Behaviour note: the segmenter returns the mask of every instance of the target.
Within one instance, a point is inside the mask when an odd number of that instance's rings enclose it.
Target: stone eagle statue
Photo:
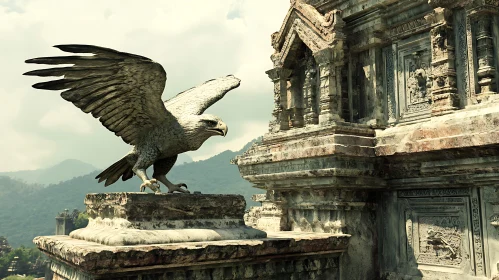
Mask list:
[[[133,149],[125,156],[98,175],[99,183],[105,180],[105,187],[113,184],[121,177],[123,181],[130,179],[135,173],[143,182],[140,187],[141,192],[147,187],[156,192],[160,192],[158,181],[166,185],[169,193],[178,192],[189,193],[185,184],[173,184],[166,177],[180,153],[196,150],[210,137],[215,135],[226,136],[228,129],[226,125],[219,117],[203,113],[206,109],[219,100],[229,91],[240,86],[240,80],[231,75],[208,81],[201,85],[187,90],[164,102],[161,98],[166,83],[166,73],[162,66],[148,58],[97,46],[69,44],[54,46],[65,52],[91,54],[27,59],[26,63],[48,64],[48,65],[71,64],[73,66],[36,70],[23,74],[38,76],[65,76],[61,79],[34,84],[33,88],[49,90],[66,90],[61,93],[62,98],[73,103],[77,107],[96,118],[109,130],[113,132],[128,144],[133,145]],[[146,173],[146,168],[154,165],[154,172],[151,180]]]

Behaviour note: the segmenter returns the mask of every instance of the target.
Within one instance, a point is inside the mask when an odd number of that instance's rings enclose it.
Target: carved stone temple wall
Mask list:
[[[263,204],[246,213],[246,223],[267,232],[303,232],[315,234],[350,234],[348,246],[339,259],[340,279],[499,279],[499,96],[498,92],[499,62],[499,0],[292,0],[280,30],[270,36],[274,52],[271,56],[274,68],[266,72],[274,85],[274,106],[268,131],[261,140],[235,159],[242,177],[266,192],[254,198]]]

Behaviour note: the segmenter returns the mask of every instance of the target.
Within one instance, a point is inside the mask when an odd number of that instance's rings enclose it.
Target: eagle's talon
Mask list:
[[[156,179],[150,179],[152,180],[147,180],[143,182],[140,186],[140,191],[143,192],[144,192],[146,187],[150,188],[153,192],[157,193],[161,193],[160,189],[160,185],[158,184]]]
[[[187,189],[187,185],[183,183],[179,183],[181,184],[175,184],[168,186],[168,193],[174,193],[175,191],[183,193],[191,193]],[[185,187],[186,189],[182,189],[182,187]]]

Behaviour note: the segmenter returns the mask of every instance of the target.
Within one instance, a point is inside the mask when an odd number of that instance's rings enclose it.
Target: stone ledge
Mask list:
[[[262,238],[266,238],[266,233],[262,231],[249,227],[243,225],[236,228],[218,229],[182,229],[160,230],[120,229],[122,228],[98,227],[89,227],[76,230],[70,233],[70,237],[112,246],[118,246],[142,244],[157,244],[168,243],[191,242],[210,241],[247,239]]]
[[[499,132],[498,128],[499,120],[499,107],[485,107],[474,110],[462,110],[455,113],[433,118],[429,121],[405,126],[398,126],[384,130],[377,130],[376,135],[377,142],[376,149],[376,156],[380,156],[384,157],[396,155],[406,155],[427,152],[461,148],[467,148],[497,144],[497,139],[499,139]]]
[[[129,271],[165,269],[208,265],[222,262],[224,263],[250,261],[277,258],[285,258],[289,256],[342,253],[346,250],[350,236],[345,234],[339,234],[284,232],[268,233],[268,238],[252,240],[234,240],[203,242],[192,242],[168,244],[124,246],[109,246],[87,241],[75,239],[68,236],[47,236],[37,237],[33,240],[37,247],[51,258],[82,271],[92,274],[121,273]]]

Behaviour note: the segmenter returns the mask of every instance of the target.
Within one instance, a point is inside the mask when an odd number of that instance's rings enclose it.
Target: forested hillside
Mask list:
[[[100,192],[106,192],[139,191],[140,180],[136,177],[124,182],[120,181],[106,188],[94,179],[99,172],[97,171],[56,184],[45,187],[20,182],[7,177],[0,177],[0,236],[6,236],[13,248],[22,245],[31,246],[34,236],[55,234],[55,218],[57,214],[65,209],[75,209],[84,210],[83,198],[87,193]],[[190,191],[200,191],[204,193],[243,194],[250,205],[255,205],[250,199],[251,195],[262,192],[251,187],[251,184],[241,178],[237,166],[230,164],[230,160],[245,150],[249,145],[237,152],[226,151],[207,160],[189,163],[174,167],[168,175],[169,180],[175,183],[183,182],[187,184]],[[167,191],[163,185],[162,190]]]

